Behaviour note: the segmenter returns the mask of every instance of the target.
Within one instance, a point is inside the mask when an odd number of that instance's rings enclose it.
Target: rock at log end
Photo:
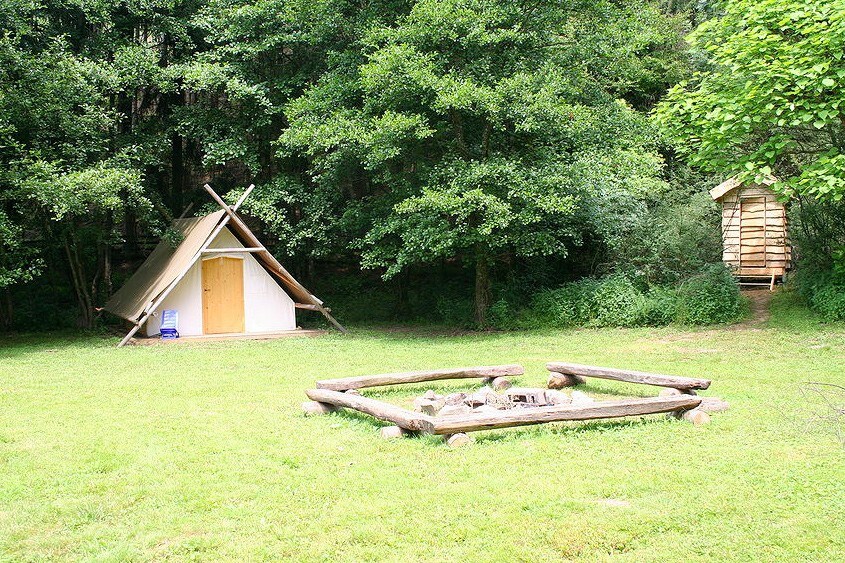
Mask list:
[[[681,417],[686,420],[694,424],[694,426],[699,426],[707,424],[711,421],[709,414],[708,414],[699,408],[695,408],[690,410],[684,411]]]
[[[474,439],[469,435],[465,433],[458,433],[449,436],[446,441],[447,445],[451,448],[456,448],[466,446],[474,442]]]
[[[702,401],[698,408],[706,413],[712,413],[727,411],[730,407],[729,402],[717,397],[702,397]]]
[[[327,414],[335,411],[337,409],[332,405],[315,401],[307,401],[302,403],[302,410],[306,416],[310,416]]]
[[[701,403],[697,408],[706,413],[722,412],[728,410],[730,406],[728,402],[718,397],[701,397]],[[660,391],[659,396],[665,397],[672,396],[679,396],[693,394],[696,392],[689,390],[692,392],[683,391],[671,388],[667,388]]]
[[[408,432],[399,427],[400,426],[385,426],[380,429],[380,436],[384,439],[392,439],[401,438],[408,434]]]
[[[547,384],[547,388],[556,390],[583,384],[587,381],[583,377],[576,375],[569,375],[556,372],[551,372]]]
[[[504,377],[498,377],[493,380],[491,385],[494,391],[498,391],[497,392],[506,390],[512,387],[510,380]]]

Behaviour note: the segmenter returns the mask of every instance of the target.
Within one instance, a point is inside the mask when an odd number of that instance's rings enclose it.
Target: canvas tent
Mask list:
[[[183,237],[176,247],[163,240],[128,281],[111,297],[104,309],[133,323],[133,327],[119,345],[123,345],[142,327],[148,336],[158,334],[162,310],[177,310],[179,315],[179,334],[184,335],[263,333],[296,329],[295,308],[319,311],[339,330],[345,331],[318,299],[300,284],[264,247],[235,211],[253,188],[248,189],[235,206],[229,206],[207,185],[207,190],[223,209],[201,217],[175,220],[173,226]]]

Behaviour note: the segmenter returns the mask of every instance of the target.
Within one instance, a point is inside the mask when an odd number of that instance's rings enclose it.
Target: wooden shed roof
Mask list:
[[[709,191],[712,199],[716,200],[720,199],[730,192],[744,184],[735,176],[733,176],[728,179]],[[758,185],[769,186],[775,183],[778,180],[773,176],[770,175],[765,177],[762,181],[755,183]]]

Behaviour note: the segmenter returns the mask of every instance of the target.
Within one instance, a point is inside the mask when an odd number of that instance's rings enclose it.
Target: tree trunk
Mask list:
[[[487,328],[487,313],[489,308],[491,297],[491,288],[489,268],[489,264],[486,256],[480,255],[476,260],[475,277],[474,316],[475,322],[479,328]]]
[[[13,310],[11,297],[11,293],[8,288],[4,288],[0,294],[0,332],[4,332],[10,330],[13,322]]]
[[[94,314],[91,293],[90,295],[85,279],[84,270],[78,252],[78,245],[73,235],[65,235],[64,246],[67,258],[72,281],[77,298],[80,314],[80,327],[88,329],[93,328]]]

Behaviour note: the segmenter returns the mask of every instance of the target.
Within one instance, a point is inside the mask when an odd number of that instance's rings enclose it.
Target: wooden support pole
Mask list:
[[[262,249],[259,253],[265,261],[269,271],[285,283],[294,288],[304,296],[311,300],[316,309],[323,314],[330,323],[342,333],[349,332],[333,318],[326,308],[322,306],[322,302],[314,296],[292,276],[260,242],[243,221],[207,183],[205,189],[224,211],[251,245]]]
[[[680,390],[699,389],[707,389],[712,381],[705,379],[693,378],[655,374],[630,370],[600,367],[561,362],[548,362],[545,367],[550,371],[565,374],[614,380],[655,386],[676,388]]]
[[[266,249],[257,247],[236,247],[234,248],[208,248],[202,251],[203,254],[220,253],[250,253],[259,252]]]
[[[477,378],[491,378],[506,376],[522,375],[524,371],[523,366],[516,364],[507,365],[455,368],[441,369],[437,370],[382,374],[323,380],[316,382],[317,389],[327,389],[341,391],[387,385],[413,383],[446,379]]]
[[[683,395],[672,397],[659,397],[613,401],[605,401],[575,406],[570,405],[546,407],[511,409],[494,413],[483,413],[432,419],[433,426],[432,433],[440,435],[463,433],[467,432],[562,421],[573,421],[635,416],[692,409],[699,405],[701,397]]]
[[[361,396],[325,389],[308,389],[305,394],[313,401],[337,406],[350,408],[393,423],[403,429],[414,432],[424,432],[431,433],[432,425],[432,417],[414,412],[377,400]]]
[[[316,305],[310,304],[295,303],[295,308],[314,311],[318,311],[320,310]],[[330,308],[325,307],[324,309],[329,312],[331,312]]]

